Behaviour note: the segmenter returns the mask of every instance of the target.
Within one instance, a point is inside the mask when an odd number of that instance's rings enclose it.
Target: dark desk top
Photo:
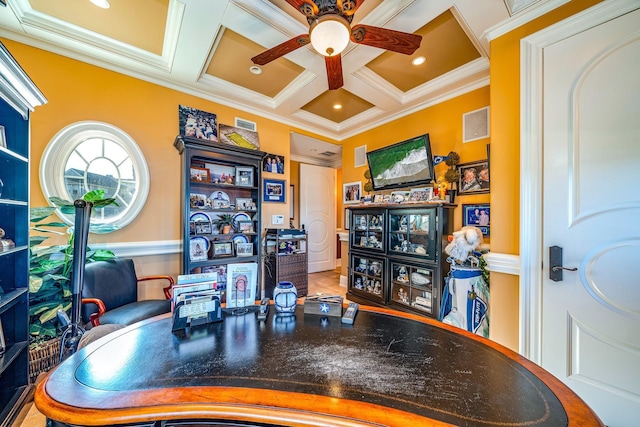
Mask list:
[[[582,401],[560,382],[537,366],[507,349],[489,341],[437,322],[387,310],[361,307],[353,326],[340,324],[340,318],[303,314],[301,306],[293,317],[276,315],[272,306],[267,322],[258,322],[253,312],[240,316],[226,316],[224,321],[193,329],[190,335],[171,332],[171,318],[163,316],[128,327],[79,351],[50,374],[36,391],[36,405],[48,417],[68,424],[85,425],[108,425],[163,419],[229,419],[272,425],[393,425],[526,426],[601,425],[596,417]]]

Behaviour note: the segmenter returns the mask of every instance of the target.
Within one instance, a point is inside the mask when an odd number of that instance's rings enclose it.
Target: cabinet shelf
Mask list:
[[[0,357],[0,377],[4,371],[12,366],[14,362],[21,352],[26,351],[28,345],[28,341],[21,341],[7,346],[6,350],[2,357]]]
[[[0,147],[0,158],[7,156],[24,163],[28,164],[29,160],[29,159],[4,147]]]
[[[0,295],[0,314],[4,312],[12,307],[17,303],[22,302],[21,297],[27,293],[29,289],[23,288],[19,288]]]

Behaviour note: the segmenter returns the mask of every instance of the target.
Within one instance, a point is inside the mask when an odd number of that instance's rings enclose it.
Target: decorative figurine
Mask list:
[[[5,232],[1,227],[0,229],[0,251],[7,251],[11,249],[15,248],[15,243],[10,239],[6,239],[4,238],[5,234]]]
[[[407,270],[405,266],[401,266],[399,269],[398,275],[396,280],[402,282],[408,282],[408,274]]]
[[[403,288],[400,288],[398,292],[398,297],[402,303],[408,303],[408,296],[406,292]]]

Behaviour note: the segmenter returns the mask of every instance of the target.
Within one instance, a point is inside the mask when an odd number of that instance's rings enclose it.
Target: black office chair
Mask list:
[[[84,275],[84,285],[82,291],[82,319],[87,325],[90,321],[91,326],[110,324],[128,325],[157,315],[171,312],[171,289],[174,284],[174,279],[170,276],[161,275],[155,276],[137,277],[132,259],[122,259],[116,258],[111,260],[94,262],[86,264]],[[163,288],[165,300],[138,300],[138,282],[160,279],[168,281],[168,286]]]

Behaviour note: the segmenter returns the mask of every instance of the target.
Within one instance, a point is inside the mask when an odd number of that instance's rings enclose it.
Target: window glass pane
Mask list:
[[[95,122],[80,122],[68,126],[57,134],[44,151],[40,183],[47,198],[54,196],[72,201],[81,197],[89,191],[104,190],[106,197],[114,197],[119,206],[109,206],[99,210],[94,210],[91,220],[92,224],[98,223],[110,226],[101,231],[92,228],[92,232],[106,232],[115,230],[131,222],[142,208],[146,200],[149,188],[149,174],[146,162],[141,152],[131,137],[119,129],[105,123]],[[72,216],[60,214],[60,218],[72,225],[73,221]],[[61,171],[57,165],[64,165]]]

